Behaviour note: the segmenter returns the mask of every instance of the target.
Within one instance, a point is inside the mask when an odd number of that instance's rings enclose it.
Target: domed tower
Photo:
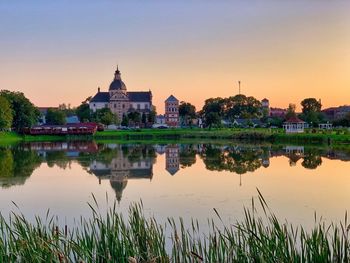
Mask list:
[[[117,115],[120,121],[122,120],[123,114],[127,113],[128,110],[130,106],[129,105],[129,99],[127,93],[127,89],[125,84],[121,79],[121,71],[120,73],[118,66],[115,72],[114,79],[111,83],[109,87],[109,93],[110,99],[109,106],[112,112]]]

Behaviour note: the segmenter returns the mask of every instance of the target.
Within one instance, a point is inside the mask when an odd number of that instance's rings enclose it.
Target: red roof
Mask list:
[[[306,123],[300,119],[299,118],[295,116],[296,117],[292,117],[285,121],[285,123]]]

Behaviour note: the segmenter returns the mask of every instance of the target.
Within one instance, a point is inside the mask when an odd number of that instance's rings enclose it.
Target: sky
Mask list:
[[[286,108],[290,102],[299,105],[301,100],[308,97],[320,98],[324,107],[350,104],[350,1],[302,0],[250,0],[246,1],[212,0],[185,0],[181,1],[153,0],[129,0],[125,1],[99,0],[70,0],[54,1],[0,0],[0,89],[23,92],[36,106],[57,106],[62,103],[78,106],[84,99],[95,94],[98,87],[107,92],[118,64],[128,91],[152,91],[154,103],[159,113],[164,112],[164,101],[171,93],[180,100],[193,103],[199,111],[206,99],[212,97],[228,97],[238,93],[238,83],[240,79],[242,93],[259,99],[268,98],[272,106]]]

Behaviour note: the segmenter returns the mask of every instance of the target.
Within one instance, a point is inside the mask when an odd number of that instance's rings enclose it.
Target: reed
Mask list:
[[[59,227],[56,223],[55,217],[49,217],[49,211],[44,219],[37,217],[34,223],[29,223],[23,215],[13,213],[7,220],[0,214],[0,262],[151,262],[349,262],[349,227],[346,213],[344,223],[326,225],[323,221],[317,221],[315,215],[315,226],[311,231],[307,231],[301,226],[294,226],[285,222],[281,223],[269,208],[264,198],[259,191],[259,216],[253,200],[251,208],[244,209],[244,220],[233,225],[217,224],[212,220],[208,220],[209,231],[202,232],[197,220],[192,220],[191,226],[185,226],[182,219],[169,218],[166,223],[160,224],[153,218],[148,218],[144,215],[142,202],[131,205],[126,218],[121,214],[116,212],[115,204],[103,216],[99,211],[97,202],[90,204],[92,215],[89,219],[80,218],[76,227],[69,229],[65,226]],[[222,221],[219,213],[215,210],[218,218]]]

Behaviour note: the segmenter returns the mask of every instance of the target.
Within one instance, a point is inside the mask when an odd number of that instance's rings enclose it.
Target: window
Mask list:
[[[118,107],[117,106],[117,104],[114,104],[114,108]]]
[[[137,104],[137,109],[140,109],[140,104]]]
[[[123,110],[125,107],[125,105],[123,103],[122,106]]]
[[[96,104],[94,102],[93,106],[96,107]]]
[[[145,104],[145,109],[148,109],[148,104]]]

